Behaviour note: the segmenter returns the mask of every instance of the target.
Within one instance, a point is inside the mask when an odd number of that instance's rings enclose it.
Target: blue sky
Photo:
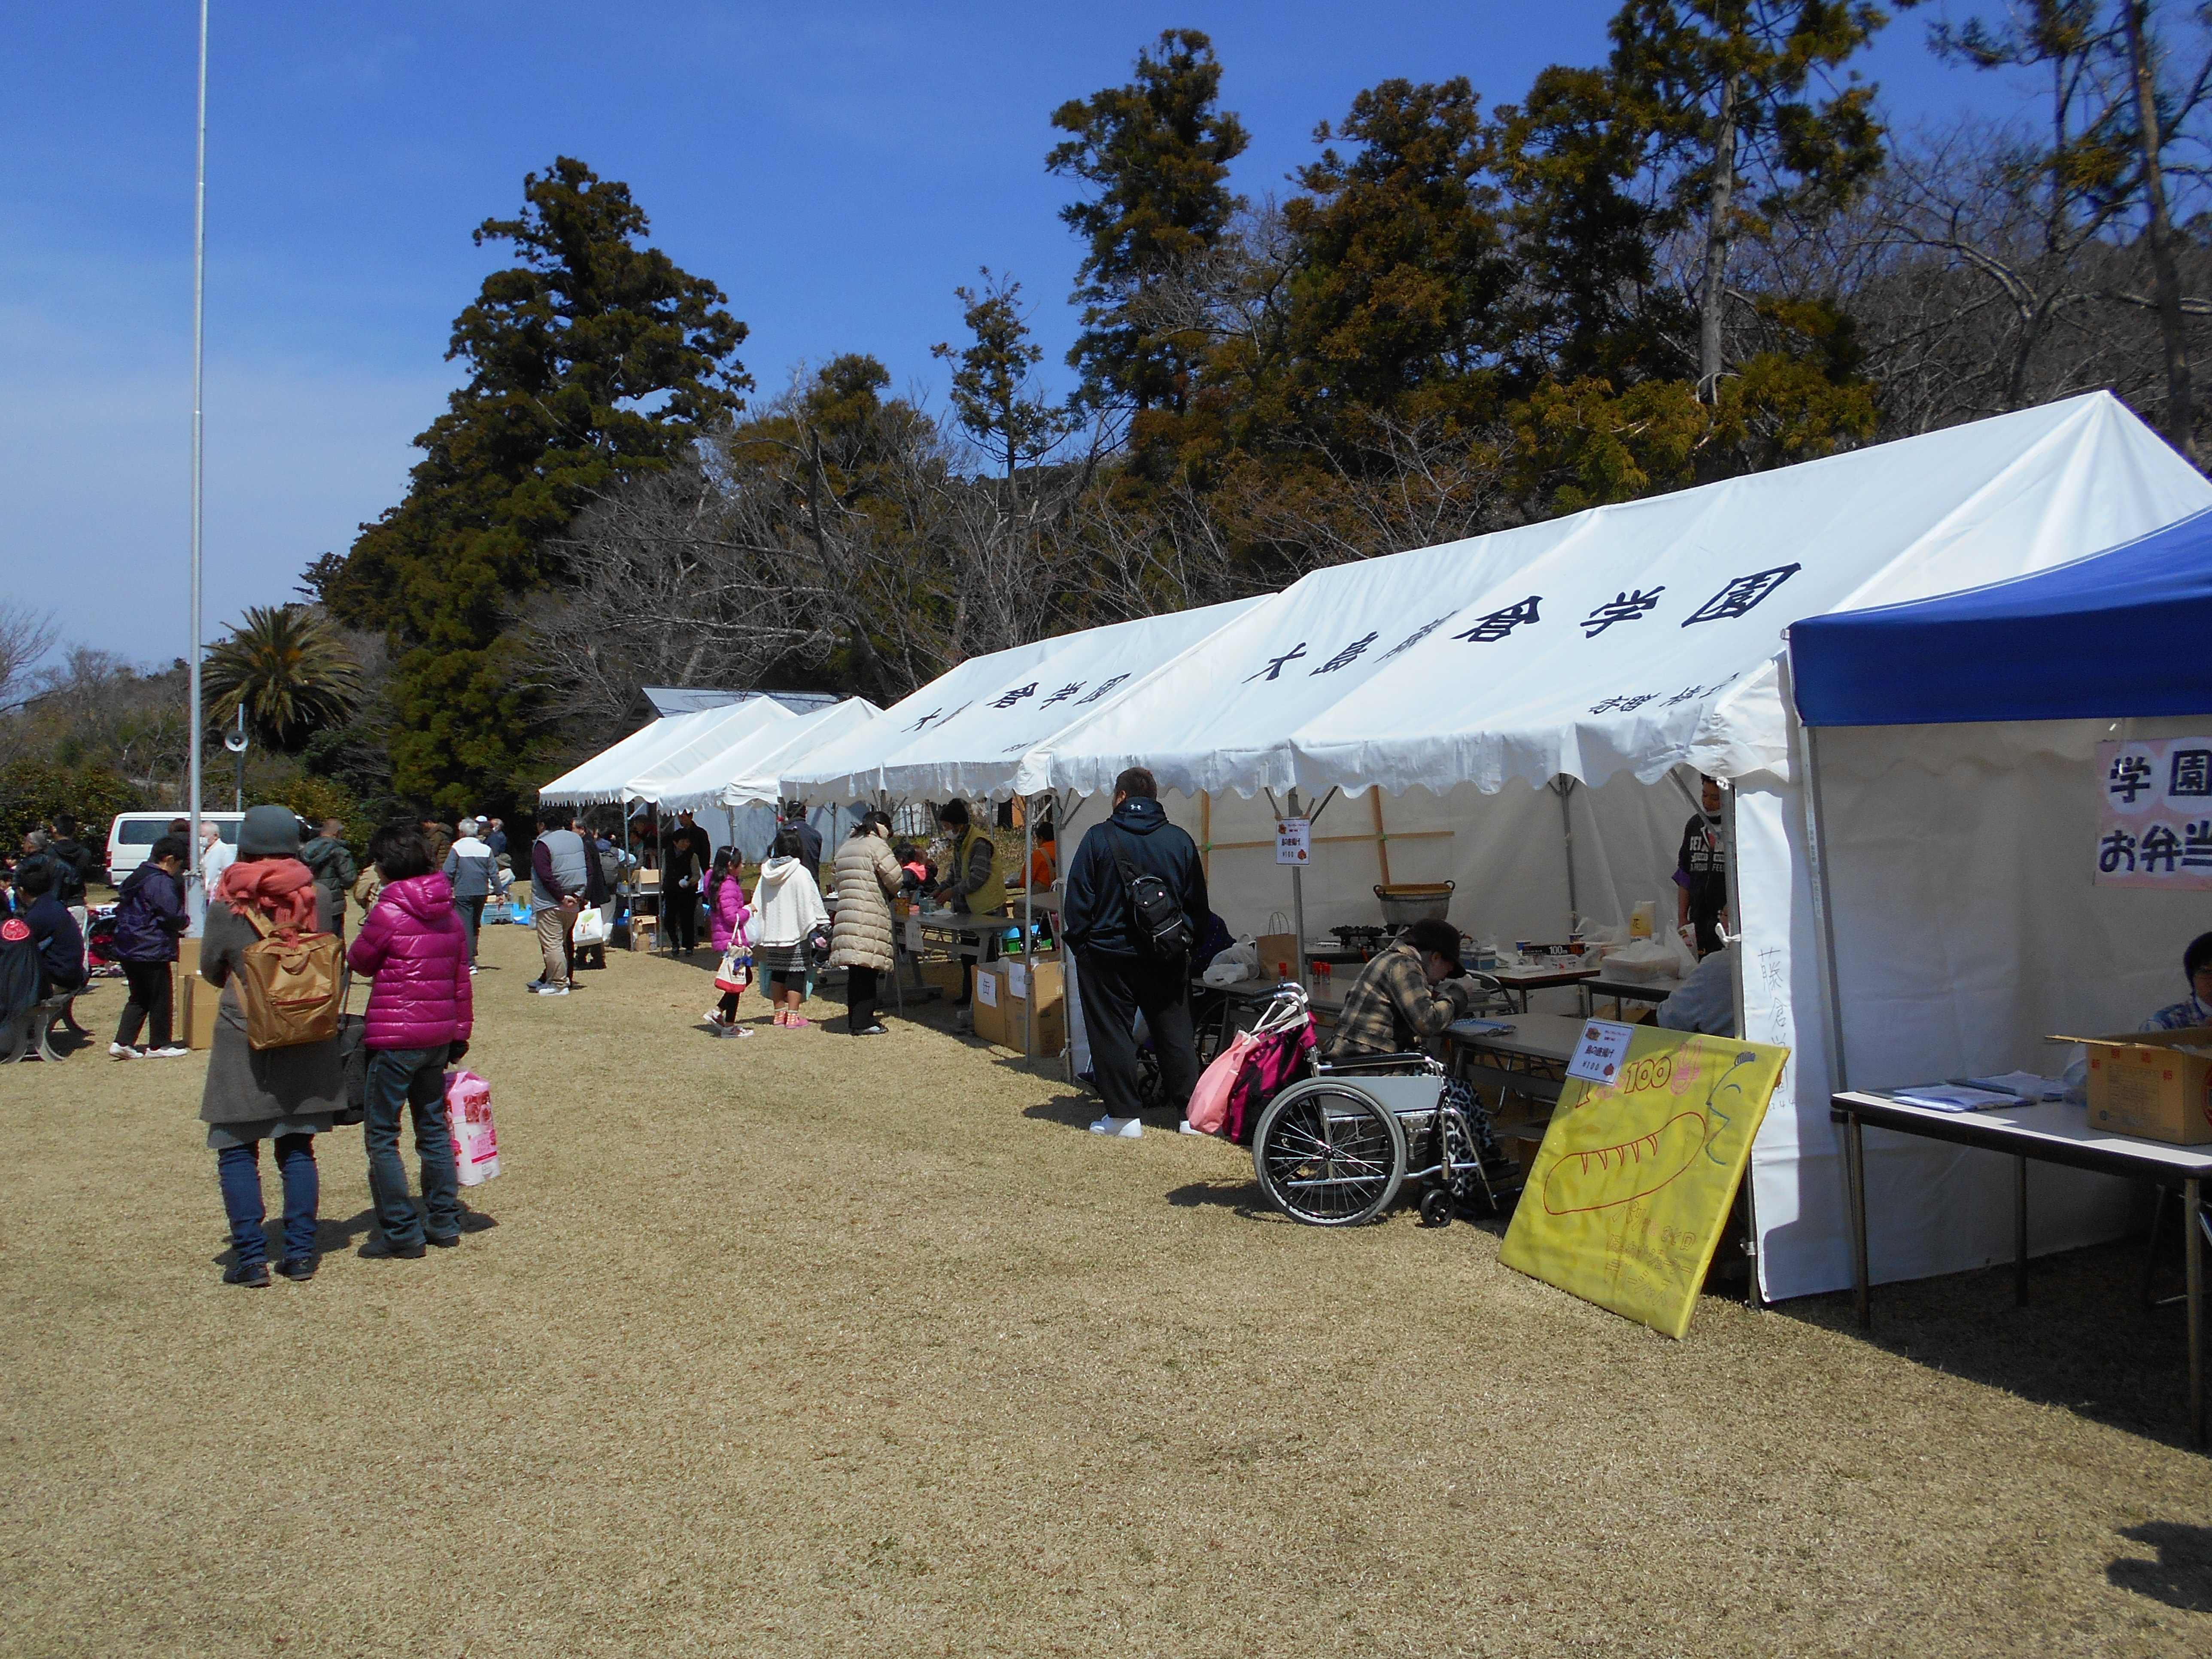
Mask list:
[[[1546,63],[1598,61],[1613,0],[1125,4],[1085,9],[988,3],[811,6],[495,0],[331,7],[214,0],[209,194],[207,632],[211,638],[247,604],[287,599],[302,567],[398,498],[420,431],[457,380],[443,356],[449,324],[495,260],[469,240],[477,222],[517,210],[522,174],[567,152],[631,185],[673,258],[720,284],[752,333],[742,356],[765,393],[784,386],[796,364],[854,349],[878,355],[901,385],[933,392],[939,378],[927,348],[958,330],[953,289],[985,264],[1021,279],[1053,374],[1074,329],[1065,300],[1080,250],[1055,216],[1071,187],[1042,170],[1056,104],[1125,78],[1136,48],[1168,26],[1208,30],[1225,65],[1224,98],[1253,134],[1234,182],[1252,195],[1274,189],[1311,151],[1311,127],[1380,78],[1468,76],[1490,102],[1513,100]],[[0,64],[0,538],[9,595],[52,607],[70,639],[158,662],[186,648],[192,64],[198,8],[191,1],[33,7],[20,0],[4,11],[9,47]],[[1936,64],[1923,49],[1931,4],[1895,23],[1866,65],[1903,123],[2010,106],[2008,88]]]

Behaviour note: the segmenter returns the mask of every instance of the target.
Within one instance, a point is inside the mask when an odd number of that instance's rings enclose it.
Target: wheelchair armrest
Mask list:
[[[1427,1067],[1437,1063],[1425,1052],[1411,1052],[1356,1055],[1333,1061],[1316,1060],[1316,1075],[1375,1070],[1391,1070]]]

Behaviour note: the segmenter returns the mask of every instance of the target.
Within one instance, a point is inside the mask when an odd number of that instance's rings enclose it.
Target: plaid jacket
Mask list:
[[[1343,1008],[1325,1052],[1328,1057],[1411,1051],[1419,1041],[1437,1035],[1463,1014],[1464,981],[1449,981],[1432,989],[1424,976],[1419,954],[1410,945],[1396,945],[1377,955],[1364,966],[1346,993]]]

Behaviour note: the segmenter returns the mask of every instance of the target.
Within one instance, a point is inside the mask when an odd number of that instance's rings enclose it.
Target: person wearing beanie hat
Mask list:
[[[223,1275],[227,1283],[259,1288],[270,1283],[259,1167],[259,1143],[272,1140],[284,1194],[284,1253],[276,1270],[294,1281],[311,1279],[315,1272],[319,1178],[311,1138],[331,1129],[332,1115],[344,1104],[343,1066],[337,1039],[259,1051],[250,1047],[237,979],[246,951],[261,937],[246,914],[254,911],[273,926],[330,933],[327,892],[300,858],[299,821],[287,808],[262,805],[248,811],[240,826],[237,854],[210,892],[199,969],[202,979],[222,989],[199,1115],[209,1125],[207,1144],[217,1155],[219,1183],[230,1224],[235,1260]]]

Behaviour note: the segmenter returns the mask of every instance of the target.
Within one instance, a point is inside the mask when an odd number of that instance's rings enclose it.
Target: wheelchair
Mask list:
[[[1449,1079],[1441,1063],[1423,1052],[1362,1055],[1339,1062],[1310,1060],[1309,1075],[1279,1090],[1261,1112],[1251,1143],[1255,1174],[1270,1203],[1291,1219],[1310,1225],[1340,1227],[1361,1225],[1384,1213],[1410,1182],[1419,1185],[1418,1209],[1425,1225],[1443,1226],[1479,1196],[1493,1216],[1517,1188],[1517,1176],[1490,1133],[1487,1115],[1466,1086]],[[1285,984],[1273,1000],[1305,999],[1299,987]]]

